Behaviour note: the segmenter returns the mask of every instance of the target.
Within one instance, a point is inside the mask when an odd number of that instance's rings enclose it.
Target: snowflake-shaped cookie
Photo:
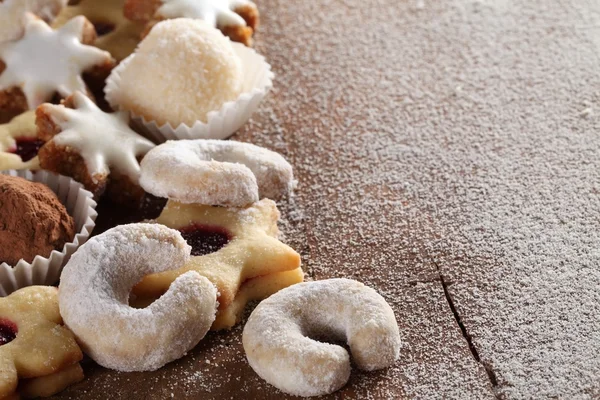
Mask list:
[[[92,22],[98,31],[98,37],[94,44],[96,47],[110,52],[113,57],[120,61],[130,55],[141,40],[141,34],[144,29],[144,24],[127,19],[123,14],[123,4],[124,0],[82,0],[76,4],[64,8],[51,25],[55,28],[61,27],[68,21],[75,16],[82,15]]]
[[[231,328],[239,319],[248,301],[261,300],[283,288],[302,281],[304,276],[300,266],[301,261],[298,253],[277,239],[279,231],[277,225],[280,214],[274,202],[268,199],[264,199],[246,208],[217,207],[195,204],[183,204],[170,200],[156,221],[171,228],[180,230],[184,238],[192,247],[192,259],[180,269],[147,276],[133,289],[133,293],[141,299],[155,299],[162,295],[179,275],[192,270],[209,279],[219,290],[219,307],[216,319],[211,329]]]
[[[0,398],[8,397],[17,390],[18,380],[26,378],[25,387],[19,387],[19,391],[28,398],[42,395],[49,396],[84,377],[78,362],[84,357],[71,332],[63,326],[58,305],[57,288],[47,286],[32,286],[19,290],[4,298],[0,298]]]
[[[0,42],[15,40],[19,38],[23,32],[23,17],[25,13],[29,12],[39,17],[48,22],[54,19],[56,16],[67,3],[67,0],[5,0],[0,2]]]
[[[252,44],[252,36],[258,25],[259,15],[256,5],[248,0],[125,0],[125,16],[133,20],[146,22],[150,21],[149,28],[158,21],[175,18],[184,18],[201,19],[219,29],[233,40],[248,45]]]
[[[139,135],[129,127],[129,116],[127,112],[106,113],[98,108],[96,104],[81,92],[76,92],[64,101],[62,105],[44,104],[37,109],[37,124],[42,127],[38,132],[42,140],[48,141],[40,150],[39,156],[42,168],[73,177],[84,184],[86,188],[98,196],[103,192],[109,179],[116,179],[116,175],[128,181],[129,185],[137,186],[140,173],[140,166],[138,160],[156,145]],[[129,189],[124,187],[122,193]]]
[[[0,59],[6,66],[4,70],[0,75],[0,91],[12,90],[16,87],[22,90],[30,110],[51,99],[56,91],[63,97],[69,96],[76,91],[87,91],[86,86],[81,76],[83,72],[98,66],[104,67],[113,65],[114,61],[109,53],[82,43],[87,32],[91,29],[94,36],[93,26],[82,16],[74,18],[58,30],[53,30],[42,20],[29,13],[24,17],[25,33],[21,39],[12,42],[0,43]]]
[[[245,20],[233,10],[239,7],[250,5],[252,2],[245,0],[161,0],[162,4],[156,12],[156,15],[162,18],[167,19],[184,17],[188,18],[201,19],[215,26],[246,25]]]

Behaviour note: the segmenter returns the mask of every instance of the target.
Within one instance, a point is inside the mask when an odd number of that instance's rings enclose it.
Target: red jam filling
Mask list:
[[[99,21],[94,21],[93,24],[95,28],[98,37],[103,36],[115,30],[115,25],[109,22]]]
[[[191,254],[194,256],[200,256],[209,254],[217,251],[224,247],[232,238],[230,233],[223,227],[195,224],[193,225],[179,229],[183,237],[192,248]]]
[[[0,318],[0,346],[8,343],[15,339],[18,331],[17,325],[11,321],[4,319]]]
[[[45,142],[34,138],[31,139],[27,138],[16,138],[16,148],[12,152],[17,155],[21,158],[23,162],[27,162],[37,156],[39,150]]]

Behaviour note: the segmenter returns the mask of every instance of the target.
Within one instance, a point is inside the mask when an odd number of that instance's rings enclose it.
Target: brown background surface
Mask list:
[[[599,6],[592,1],[511,1],[339,0],[305,1],[259,0],[262,21],[255,47],[270,61],[276,74],[274,90],[254,118],[233,138],[262,145],[283,153],[293,163],[299,184],[294,198],[282,204],[284,239],[301,253],[308,279],[343,277],[356,278],[376,288],[394,307],[404,344],[399,361],[392,368],[371,374],[354,371],[348,386],[330,397],[355,399],[537,397],[577,396],[592,397],[598,393],[598,345],[593,345],[592,320],[599,320],[597,273],[573,269],[572,274],[588,277],[593,284],[565,293],[522,278],[536,273],[517,269],[521,260],[549,277],[554,266],[526,258],[544,245],[532,242],[520,226],[548,215],[562,216],[551,188],[567,184],[561,179],[591,182],[577,196],[594,199],[591,207],[566,211],[565,220],[579,221],[598,211],[597,192],[587,191],[598,183],[597,168],[583,168],[585,161],[599,159],[595,145],[598,122],[591,112],[580,118],[581,109],[593,108],[599,98],[597,92]],[[86,379],[55,397],[63,399],[184,399],[281,399],[286,397],[256,376],[244,359],[240,326],[229,332],[211,333],[187,356],[152,373],[118,373],[85,363]],[[589,249],[599,244],[595,236],[571,246],[563,240],[554,247]],[[568,224],[545,224],[550,242]],[[541,337],[544,327],[556,323],[555,318],[572,321]],[[572,155],[585,154],[584,159],[552,156],[557,148],[568,149]],[[584,294],[592,306],[584,317],[576,311]],[[502,228],[514,223],[514,237],[503,237]],[[511,190],[494,195],[508,180]],[[560,252],[551,249],[549,258],[560,259]],[[591,217],[589,229],[597,229],[596,217]],[[515,198],[521,202],[514,210],[508,207]],[[556,281],[558,287],[573,286],[567,281]],[[564,350],[563,358],[552,359],[553,348],[556,355]],[[559,171],[580,171],[564,175]],[[527,315],[518,314],[526,306]]]

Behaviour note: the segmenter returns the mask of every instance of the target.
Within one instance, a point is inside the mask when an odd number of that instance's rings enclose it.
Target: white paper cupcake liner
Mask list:
[[[33,172],[26,170],[0,171],[1,174],[21,177],[31,181],[43,183],[56,193],[59,199],[65,206],[68,212],[74,219],[76,233],[72,241],[64,245],[62,251],[54,250],[48,258],[37,255],[31,263],[21,260],[13,267],[5,263],[0,264],[0,297],[5,296],[23,287],[34,285],[52,285],[58,281],[63,267],[72,255],[89,237],[94,227],[97,214],[95,210],[96,206],[92,193],[84,189],[82,185],[70,178],[45,171]]]
[[[262,100],[272,88],[274,75],[270,65],[266,62],[265,58],[252,49],[240,43],[232,42],[234,50],[241,60],[243,67],[244,82],[242,94],[234,101],[224,103],[220,110],[212,111],[207,114],[207,122],[196,121],[192,127],[183,123],[174,128],[169,122],[161,126],[154,121],[149,121],[132,111],[129,112],[135,124],[144,128],[149,136],[159,144],[168,140],[189,139],[226,139],[242,127],[256,110]],[[106,99],[115,110],[123,110],[115,99],[114,94],[120,83],[121,79],[120,74],[134,55],[131,55],[120,63],[112,72],[107,81],[105,89]]]

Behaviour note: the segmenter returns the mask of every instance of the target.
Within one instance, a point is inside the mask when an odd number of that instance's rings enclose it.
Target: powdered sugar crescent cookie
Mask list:
[[[184,237],[192,247],[192,258],[181,268],[147,276],[133,289],[133,294],[142,298],[156,298],[162,295],[177,277],[189,271],[195,271],[206,277],[217,286],[219,293],[219,309],[214,328],[229,328],[234,325],[245,305],[242,297],[236,305],[236,297],[244,284],[250,282],[253,278],[264,277],[287,271],[297,271],[290,276],[281,276],[277,284],[270,284],[272,289],[260,292],[258,288],[253,289],[254,295],[247,295],[246,300],[261,298],[268,295],[286,285],[292,284],[302,280],[303,275],[300,269],[300,255],[277,239],[279,213],[273,201],[264,199],[246,208],[233,208],[215,207],[192,204],[185,204],[169,201],[156,222],[181,231]]]
[[[22,17],[28,12],[37,16],[47,22],[51,21],[67,3],[67,0],[5,0],[0,2],[0,42],[15,40],[19,38],[23,33],[24,28],[22,22]]]
[[[317,396],[332,393],[345,385],[349,377],[351,368],[349,354],[343,347],[317,341],[312,338],[339,340],[344,340],[348,343],[353,361],[359,369],[370,371],[391,366],[399,358],[400,342],[399,329],[392,309],[376,291],[356,281],[345,279],[331,279],[320,281],[300,283],[282,290],[260,303],[252,313],[243,331],[243,345],[248,361],[256,373],[272,385],[287,393],[299,396]]]
[[[20,39],[9,42],[0,43],[0,109],[15,111],[31,110],[51,99],[57,93],[64,98],[77,91],[87,92],[87,87],[81,75],[85,72],[106,76],[114,65],[114,61],[109,53],[88,45],[94,41],[96,36],[94,28],[85,17],[75,17],[57,31],[51,29],[45,22],[31,14],[26,14],[24,18],[25,33]]]
[[[166,142],[150,151],[141,163],[142,169],[140,184],[146,191],[160,197],[166,197],[184,203],[244,207],[257,201],[261,198],[279,199],[291,191],[293,183],[293,174],[291,165],[279,154],[252,144],[233,141],[205,140],[180,140]]]
[[[63,9],[51,25],[56,29],[64,25],[67,21],[76,16],[81,15],[85,16],[94,26],[98,34],[98,39],[94,42],[94,46],[107,51],[119,62],[131,54],[141,39],[141,35],[144,29],[144,24],[126,19],[123,13],[124,0],[82,0],[78,4],[69,6]]]
[[[8,123],[0,125],[0,170],[19,169],[39,169],[39,160],[36,155],[42,143],[37,139],[37,128],[35,122],[35,113],[31,110],[14,118]]]
[[[119,226],[91,239],[76,252],[67,264],[61,276],[59,298],[60,311],[67,325],[73,332],[85,352],[101,366],[122,371],[140,371],[155,370],[170,362],[179,358],[196,345],[205,335],[215,318],[217,291],[211,282],[193,271],[180,275],[170,286],[163,296],[145,309],[134,309],[128,305],[129,293],[134,284],[147,274],[158,273],[182,266],[189,260],[191,250],[179,232],[158,224],[131,224]]]
[[[154,147],[153,143],[139,135],[129,127],[129,117],[126,112],[104,113],[87,96],[77,92],[64,101],[62,105],[43,104],[36,111],[39,138],[46,142],[38,153],[42,168],[64,175],[72,177],[81,183],[98,198],[107,190],[110,197],[121,203],[139,203],[144,193],[138,184],[140,169],[138,160]]]
[[[125,0],[125,16],[135,21],[149,22],[149,28],[158,21],[166,19],[183,18],[201,19],[218,28],[226,35],[235,41],[243,43],[249,47],[252,43],[252,36],[259,23],[259,13],[255,4],[247,0]]]
[[[56,288],[45,286],[31,286],[19,290],[4,298],[0,298],[0,398],[8,397],[15,392],[19,383],[19,391],[25,396],[35,397],[43,395],[51,395],[62,390],[71,384],[83,379],[83,373],[78,363],[83,356],[71,332],[62,325],[62,319],[59,311]]]

